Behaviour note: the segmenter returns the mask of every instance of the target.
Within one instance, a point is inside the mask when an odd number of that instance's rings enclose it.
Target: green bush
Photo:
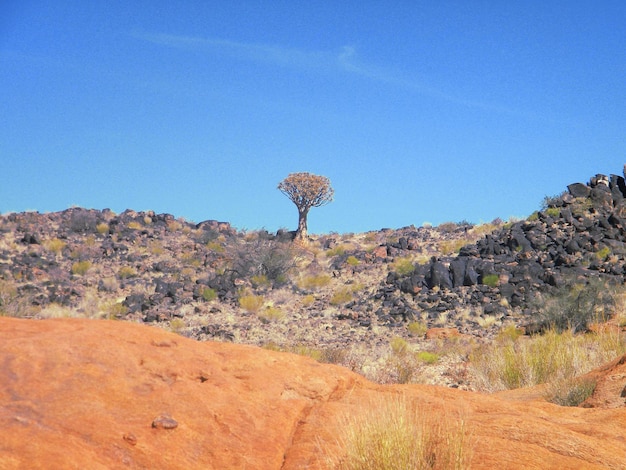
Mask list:
[[[217,294],[215,290],[209,287],[206,287],[202,289],[201,294],[202,298],[206,301],[211,301],[217,298]]]
[[[353,267],[359,265],[360,263],[360,262],[355,256],[351,255],[346,259],[346,263],[351,266]]]
[[[488,274],[482,278],[482,284],[486,285],[493,288],[497,286],[499,281],[499,276],[496,274]]]
[[[411,258],[406,257],[402,258],[399,258],[394,261],[392,265],[392,269],[401,276],[406,276],[414,272],[415,268]]]
[[[439,361],[439,355],[435,353],[427,351],[418,351],[420,352],[416,353],[416,358],[421,361],[427,364],[433,364]]]

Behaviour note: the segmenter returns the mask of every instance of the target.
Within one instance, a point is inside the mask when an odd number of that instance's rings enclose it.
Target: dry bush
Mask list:
[[[324,287],[328,285],[331,280],[331,276],[326,274],[317,274],[303,277],[298,283],[299,287],[303,289],[314,289]]]
[[[37,308],[32,305],[32,300],[30,296],[20,292],[15,284],[9,281],[0,280],[0,316],[19,317],[29,317],[33,315],[37,312]]]
[[[434,414],[425,406],[421,406],[402,395],[364,406],[358,415],[354,412],[345,415],[340,425],[338,440],[338,448],[342,449],[343,455],[328,457],[332,467],[343,470],[447,469],[464,469],[470,466],[473,443],[469,429],[463,417],[444,414]]]
[[[344,304],[350,302],[353,298],[353,290],[346,288],[341,288],[334,292],[330,300],[330,305],[336,306]]]
[[[279,321],[285,318],[285,313],[280,308],[269,306],[264,309],[259,311],[258,316],[262,321],[267,322]]]
[[[547,382],[553,386],[568,386],[575,377],[582,375],[626,352],[626,339],[623,333],[606,329],[586,334],[576,334],[569,330],[561,332],[552,329],[543,334],[530,337],[522,337],[499,335],[493,343],[478,348],[470,354],[470,365],[478,380],[479,388],[485,391],[494,391],[532,386]],[[566,396],[567,392],[559,389],[556,394]]]
[[[239,298],[239,303],[240,307],[250,313],[255,313],[259,311],[265,302],[264,296],[250,295],[244,295]]]

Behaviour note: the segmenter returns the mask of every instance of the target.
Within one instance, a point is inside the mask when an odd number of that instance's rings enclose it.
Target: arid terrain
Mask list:
[[[1,435],[0,468],[350,468],[345,431],[361,419],[393,414],[386,407],[399,401],[425,419],[427,429],[462,426],[461,432],[438,435],[439,447],[462,447],[462,455],[446,463],[435,445],[424,468],[626,468],[626,297],[623,287],[626,270],[626,185],[623,177],[596,175],[587,183],[574,183],[525,220],[474,225],[466,222],[373,231],[368,233],[314,235],[305,243],[293,243],[292,232],[239,231],[222,221],[191,222],[166,214],[74,208],[46,215],[34,212],[0,215]]]

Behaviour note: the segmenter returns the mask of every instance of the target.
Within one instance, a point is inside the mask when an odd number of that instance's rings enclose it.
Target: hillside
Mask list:
[[[305,246],[293,245],[290,232],[238,231],[225,222],[209,221],[194,223],[165,214],[73,208],[57,213],[17,213],[0,216],[0,307],[5,315],[30,318],[80,317],[117,319],[158,326],[201,341],[219,340],[298,352],[328,362],[340,363],[380,383],[415,381],[474,389],[473,378],[466,368],[468,349],[491,339],[507,325],[537,332],[554,320],[547,306],[570,292],[581,292],[575,302],[586,300],[586,310],[603,311],[607,318],[616,315],[616,295],[606,295],[612,287],[623,284],[626,261],[626,207],[624,177],[596,175],[586,184],[574,183],[561,195],[547,199],[545,208],[523,221],[477,225],[450,223],[434,227],[387,229],[361,234],[332,234],[316,236]],[[395,363],[393,342],[404,340],[416,351],[449,351],[433,364],[412,364],[411,378]],[[582,332],[593,319],[573,310],[563,321],[574,322]]]

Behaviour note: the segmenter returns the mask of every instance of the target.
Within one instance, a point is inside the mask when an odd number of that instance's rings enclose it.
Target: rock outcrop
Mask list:
[[[545,469],[552,468],[602,469],[626,467],[626,412],[620,387],[604,388],[603,400],[597,400],[593,408],[564,408],[544,402],[539,391],[531,389],[488,395],[423,385],[399,386],[378,386],[341,367],[320,364],[307,358],[240,345],[193,341],[155,328],[123,322],[78,319],[34,320],[0,318],[0,469],[103,469],[118,468],[141,469],[328,469],[344,451],[338,440],[346,417],[375,412],[378,406],[401,395],[421,406],[436,418],[445,415],[465,420],[471,443],[471,468]],[[600,385],[603,377],[624,387],[626,372],[624,357],[596,373]],[[621,408],[601,407],[610,398],[612,404],[622,401]]]
[[[389,303],[398,300],[397,292],[412,294],[417,305],[434,319],[442,312],[449,312],[453,318],[456,311],[469,307],[479,308],[487,314],[505,317],[511,313],[511,308],[519,308],[532,322],[534,300],[540,294],[553,292],[567,282],[599,278],[622,285],[626,274],[626,185],[623,176],[595,175],[588,184],[576,183],[568,186],[568,191],[557,197],[549,198],[545,208],[525,220],[510,224],[461,249],[457,256],[432,258],[428,263],[415,265],[415,270],[409,275],[389,274],[386,284],[378,295]],[[383,320],[392,323],[409,320],[419,312],[414,308],[404,308],[390,312],[380,312]]]

